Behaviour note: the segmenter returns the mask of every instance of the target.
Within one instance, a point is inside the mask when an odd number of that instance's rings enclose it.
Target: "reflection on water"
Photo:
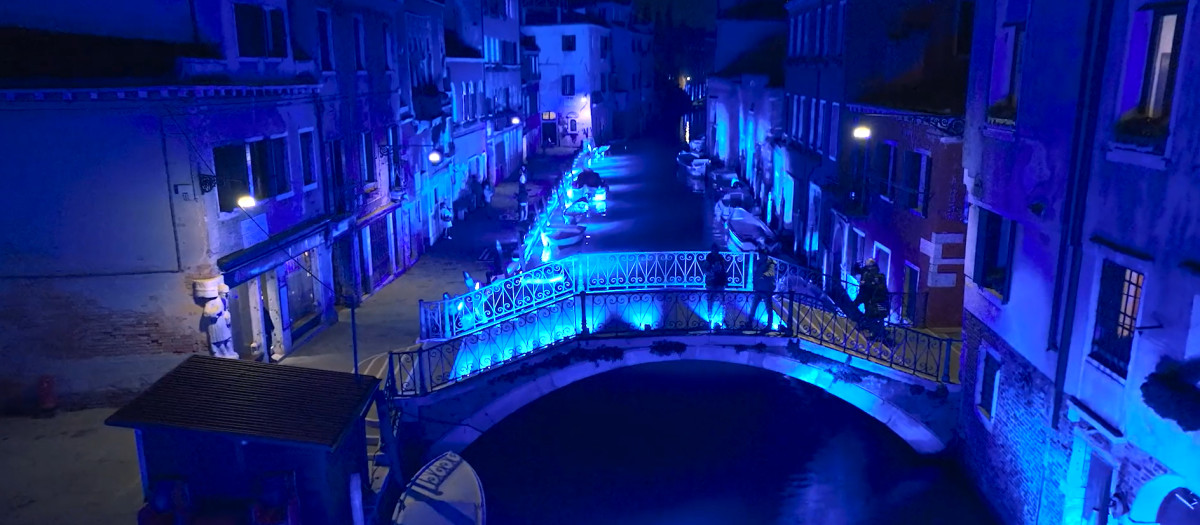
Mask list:
[[[463,453],[484,480],[490,524],[590,524],[669,525],[822,523],[831,525],[869,523],[993,523],[981,502],[954,470],[933,459],[919,457],[877,421],[815,388],[770,372],[726,364],[686,362],[632,367],[578,382],[534,403],[498,424]]]

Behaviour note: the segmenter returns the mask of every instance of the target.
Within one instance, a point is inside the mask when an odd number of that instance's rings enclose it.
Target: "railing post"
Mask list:
[[[440,314],[442,318],[442,327],[440,338],[447,339],[451,337],[450,312],[446,299],[442,299],[438,303],[440,306]]]
[[[581,291],[578,295],[579,300],[580,322],[580,335],[587,335],[589,332],[587,321],[587,291]]]
[[[413,358],[413,374],[415,378],[414,385],[417,395],[425,395],[431,391],[432,377],[432,371],[428,362],[428,352],[423,348],[416,352],[415,360]]]
[[[943,339],[943,349],[942,368],[941,381],[946,384],[951,383],[951,376],[950,378],[951,370],[952,346],[953,340],[946,338],[948,339]]]
[[[385,384],[385,389],[391,397],[395,397],[399,391],[399,388],[397,387],[394,367],[394,360],[395,354],[392,352],[388,352],[388,365],[387,376]]]

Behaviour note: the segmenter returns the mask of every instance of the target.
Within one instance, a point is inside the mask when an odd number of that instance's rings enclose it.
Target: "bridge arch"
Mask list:
[[[534,363],[526,366],[537,371],[532,374],[514,370],[515,379],[504,379],[504,372],[496,372],[500,381],[469,381],[446,390],[437,392],[431,397],[446,397],[449,404],[456,405],[454,421],[459,421],[437,436],[425,436],[431,444],[427,454],[433,456],[446,451],[460,452],[500,421],[533,401],[580,380],[622,368],[651,363],[683,361],[708,361],[755,367],[795,378],[817,387],[875,418],[920,453],[929,454],[944,450],[949,435],[943,430],[939,435],[939,420],[952,417],[957,401],[935,391],[932,383],[899,374],[888,376],[886,368],[842,355],[823,357],[819,347],[790,352],[770,348],[758,339],[748,341],[744,337],[694,336],[688,337],[587,341],[572,345],[574,349],[561,349],[565,352],[620,348],[620,355],[610,355],[603,359],[567,361],[566,366],[550,367]],[[935,408],[926,402],[931,399],[938,400]],[[436,402],[421,411],[428,414]],[[914,413],[913,407],[920,407],[924,413]]]

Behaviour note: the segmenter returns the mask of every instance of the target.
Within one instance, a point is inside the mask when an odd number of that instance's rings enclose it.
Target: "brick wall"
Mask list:
[[[1122,496],[1127,504],[1132,504],[1142,486],[1149,481],[1170,471],[1154,458],[1145,452],[1132,446],[1126,445],[1121,452],[1122,458],[1114,493]]]
[[[1048,415],[1052,409],[1053,381],[1041,374],[1018,353],[977,318],[964,311],[963,380],[963,401],[959,434],[962,460],[970,476],[1004,523],[1062,523],[1064,495],[1059,483],[1066,478],[1071,440],[1067,424],[1059,427],[1065,430],[1057,431],[1050,429]],[[975,395],[981,346],[993,348],[1001,360],[996,405],[990,430],[981,420],[975,408]]]
[[[45,374],[55,379],[60,406],[71,408],[109,404],[126,398],[157,378],[165,366],[188,354],[206,352],[206,335],[201,329],[202,308],[191,299],[190,279],[181,274],[160,274],[152,277],[138,276],[7,281],[0,289],[0,412],[19,412],[28,409],[39,378]]]

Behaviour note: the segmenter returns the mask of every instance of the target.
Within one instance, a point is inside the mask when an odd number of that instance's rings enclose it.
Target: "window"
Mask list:
[[[846,257],[845,264],[846,268],[848,269],[862,262],[865,251],[865,236],[864,232],[855,229],[851,229],[847,238],[847,244],[845,253]]]
[[[238,209],[237,202],[239,197],[250,194],[250,186],[246,147],[245,143],[219,147],[213,149],[213,155],[217,180],[217,188],[219,208],[221,212],[230,212]]]
[[[561,91],[563,96],[575,96],[575,75],[571,74],[572,75],[563,75],[561,82]]]
[[[817,136],[817,130],[820,129],[818,107],[818,100],[814,98],[810,99],[808,123],[808,128],[806,131],[808,139],[807,143],[812,147],[816,148],[818,143]]]
[[[993,75],[1004,80],[998,84],[999,90],[998,96],[988,110],[987,117],[994,123],[1006,125],[1014,125],[1016,120],[1021,76],[1021,67],[1024,39],[1024,27],[1019,24],[1008,27],[1004,32],[1005,43],[997,46],[997,59],[993,61]]]
[[[1124,112],[1117,126],[1118,140],[1152,146],[1161,153],[1168,131],[1184,27],[1184,4],[1177,4],[1140,12],[1135,15],[1125,83],[1122,94],[1121,106]]]
[[[846,28],[845,21],[846,1],[844,0],[839,3],[836,23],[837,28],[836,30],[837,36],[835,53],[840,56],[844,53],[844,42],[846,38]]]
[[[872,175],[876,194],[890,201],[895,200],[895,187],[898,157],[897,159],[897,147],[894,142],[882,141],[876,144],[871,161]]]
[[[265,200],[281,194],[291,192],[291,187],[286,168],[286,137],[279,137],[252,142],[248,144],[251,179],[251,188],[256,200]]]
[[[1099,291],[1097,301],[1093,341],[1089,357],[1109,370],[1124,378],[1127,373],[1144,280],[1144,276],[1138,272],[1106,259],[1102,266]]]
[[[356,67],[357,71],[365,71],[366,60],[365,59],[365,33],[362,19],[356,16],[353,20],[353,25]]]
[[[1000,215],[977,206],[978,215],[975,236],[976,241],[973,279],[978,286],[992,291],[1004,299],[1008,298],[1012,274],[1013,251],[1015,246],[1016,228],[1015,222]]]
[[[362,132],[360,135],[360,181],[365,189],[369,190],[375,188],[376,180],[374,150],[373,144],[371,141],[373,135],[369,132]]]
[[[557,119],[556,114],[555,112],[543,112],[542,115],[542,120],[545,121],[554,121]]]
[[[324,11],[317,11],[319,64],[323,71],[333,71],[332,32],[332,28],[329,13]]]
[[[397,151],[397,147],[399,143],[399,129],[397,125],[388,126],[387,133],[387,142],[389,153],[387,160],[388,166],[388,179],[390,183],[398,187],[401,185],[397,177],[398,173],[399,155]]]
[[[577,120],[575,119],[571,119],[569,123],[569,131],[572,132],[576,132],[577,130]]]
[[[829,124],[830,128],[829,133],[830,137],[829,142],[829,159],[837,161],[838,150],[840,139],[840,104],[835,101],[832,105],[830,120]]]
[[[972,0],[960,0],[958,7],[957,20],[955,38],[955,51],[958,56],[969,56],[972,42],[975,7],[975,2]]]
[[[807,101],[808,100],[806,96],[801,96],[799,100],[800,105],[799,114],[799,129],[798,138],[801,142],[805,142],[808,136],[807,132],[808,128],[809,113],[808,111],[809,105]]]
[[[817,150],[822,152],[827,151],[827,133],[826,133],[828,114],[828,101],[822,100],[819,105],[818,117],[816,125],[816,136],[817,134],[816,146]]]
[[[388,24],[384,22],[382,29],[384,37],[385,55],[385,69],[389,71],[393,70],[395,66],[394,44],[394,40]]]
[[[1000,374],[1000,360],[990,348],[982,346],[979,348],[980,358],[975,396],[977,409],[982,417],[989,422],[994,419],[997,402],[998,385]]]
[[[303,184],[306,188],[317,184],[317,175],[315,165],[314,135],[312,131],[306,131],[299,134],[301,150],[301,167],[303,180]]]
[[[606,36],[601,37],[600,52],[600,58],[607,58],[610,42],[611,44],[610,37]]]
[[[816,34],[817,42],[817,55],[825,57],[828,53],[827,41],[829,37],[828,21],[829,19],[828,11],[824,6],[815,12],[815,16],[817,17],[816,24],[819,28]]]
[[[600,79],[601,81],[601,89],[600,87],[601,92],[607,92],[608,90],[609,79],[607,75],[601,75]]]
[[[904,152],[902,163],[900,167],[900,179],[893,189],[897,197],[897,203],[908,209],[918,212],[923,216],[927,216],[927,211],[929,181],[931,170],[931,158],[926,154],[914,151]]]
[[[576,51],[576,39],[575,35],[563,35],[561,41],[562,51]]]
[[[239,56],[249,58],[283,58],[288,56],[286,24],[282,9],[268,9],[258,5],[242,4],[234,4],[234,10]]]

